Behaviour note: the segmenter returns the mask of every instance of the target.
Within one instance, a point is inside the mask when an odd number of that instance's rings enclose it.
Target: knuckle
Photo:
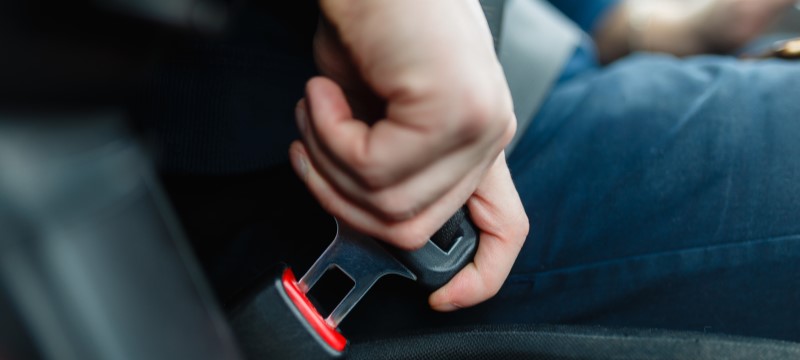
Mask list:
[[[387,171],[388,169],[385,164],[378,161],[365,150],[355,151],[352,157],[348,157],[345,161],[350,169],[352,175],[355,180],[367,189],[371,191],[376,191],[386,187],[393,183],[393,175],[391,171]]]
[[[470,90],[465,92],[466,119],[459,135],[465,138],[489,137],[493,138],[498,137],[508,138],[508,142],[513,136],[517,126],[513,120],[513,107],[506,93],[502,91]]]
[[[419,213],[417,204],[407,196],[403,196],[392,192],[385,192],[376,195],[370,198],[370,205],[386,220],[394,222],[403,221],[410,219]]]
[[[388,173],[371,163],[361,162],[355,165],[359,170],[356,174],[357,181],[359,182],[368,189],[373,191],[381,189],[391,184],[391,181]]]
[[[460,136],[467,139],[471,139],[476,138],[487,133],[487,129],[489,129],[493,126],[494,116],[491,103],[480,91],[467,91],[463,102],[465,105],[465,116],[460,129]]]
[[[508,122],[508,124],[504,131],[501,135],[501,143],[504,147],[509,144],[514,137],[516,133],[517,129],[517,122],[514,118],[514,120]]]
[[[515,239],[517,239],[517,243],[519,246],[521,248],[530,232],[530,224],[526,221],[521,223],[520,228],[517,233]]]
[[[530,223],[528,218],[524,211],[520,211],[518,216],[514,217],[514,221],[509,226],[505,227],[511,231],[510,236],[510,240],[521,245],[527,237],[530,231]]]
[[[482,298],[487,299],[493,297],[498,293],[502,285],[502,281],[496,281],[493,277],[485,276],[483,278],[483,285]]]
[[[391,239],[390,241],[396,246],[404,250],[411,251],[422,248],[428,240],[428,236],[421,232],[417,227],[405,226],[397,227],[390,233]]]

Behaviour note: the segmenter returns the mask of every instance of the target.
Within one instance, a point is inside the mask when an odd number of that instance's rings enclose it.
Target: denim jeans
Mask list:
[[[800,340],[800,63],[772,60],[745,62],[730,57],[704,56],[681,60],[667,55],[633,55],[607,67],[587,70],[557,85],[507,161],[531,223],[531,232],[508,280],[497,296],[479,306],[441,315],[422,309],[408,310],[408,290],[386,290],[354,313],[354,333],[360,321],[373,332],[380,322],[387,328],[420,327],[420,323],[446,325],[470,323],[559,323],[688,330]]]
[[[800,96],[800,64],[776,60],[746,62],[727,57],[706,56],[680,60],[668,56],[637,55],[604,69],[592,70],[557,86],[508,161],[531,222],[531,233],[511,275],[501,293],[482,312],[498,321],[593,323],[608,325],[690,329],[800,340]]]

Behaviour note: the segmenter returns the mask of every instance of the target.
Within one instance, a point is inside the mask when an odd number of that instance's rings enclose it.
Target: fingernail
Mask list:
[[[308,117],[305,107],[306,106],[300,106],[296,107],[296,116],[297,124],[298,128],[301,133],[301,134],[305,134],[307,129]]]

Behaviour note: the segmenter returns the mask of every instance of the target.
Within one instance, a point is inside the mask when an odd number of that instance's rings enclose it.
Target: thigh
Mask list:
[[[792,97],[800,90],[792,80],[800,74],[800,64],[773,62],[748,64],[715,57],[680,60],[658,56],[642,56],[618,62],[615,66],[572,79],[556,88],[509,157],[509,165],[531,221],[531,233],[510,276],[497,296],[477,306],[449,313],[438,313],[427,308],[426,295],[414,282],[390,277],[381,280],[341,326],[349,336],[367,336],[428,327],[483,323],[566,323],[696,330],[800,340],[800,230],[800,147],[794,139],[800,131],[800,120],[793,115],[800,106]]]
[[[800,339],[800,221],[800,100],[800,64],[775,60],[746,62],[726,57],[699,57],[682,60],[666,56],[640,55],[574,79],[557,87],[508,159],[531,222],[531,234],[507,284],[498,297],[473,311],[480,318],[501,321],[558,322],[585,322],[615,325],[672,327]]]

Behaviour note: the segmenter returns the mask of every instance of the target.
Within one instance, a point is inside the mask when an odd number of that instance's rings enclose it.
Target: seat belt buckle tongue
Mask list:
[[[327,317],[325,321],[328,326],[335,329],[378,280],[387,275],[398,275],[415,281],[428,290],[433,291],[444,285],[473,259],[478,243],[478,232],[465,205],[455,213],[427,242],[422,248],[414,251],[401,250],[357,231],[336,219],[337,232],[333,241],[297,283],[299,290],[306,295],[328,270],[336,268],[349,277],[354,285]]]
[[[335,238],[322,254],[297,283],[299,290],[306,295],[322,277],[325,273],[334,268],[338,269],[353,281],[353,286],[325,319],[327,325],[332,328],[336,328],[374,284],[384,276],[393,274],[415,280],[417,276],[374,239],[353,229],[336,219],[337,231]]]
[[[265,274],[260,282],[247,293],[230,312],[230,321],[248,358],[257,359],[268,358],[291,359],[337,359],[345,356],[349,343],[339,330],[337,326],[377,280],[388,274],[397,274],[415,280],[415,275],[373,239],[337,222],[337,234],[333,241],[298,282],[291,268],[285,264],[280,264],[274,273]],[[353,280],[354,286],[325,319],[306,294],[326,272],[336,267]]]
[[[434,290],[447,282],[471,260],[477,245],[477,232],[465,208],[460,210],[420,249],[415,251],[402,251],[352,229],[337,220],[337,233],[333,241],[298,282],[288,265],[280,264],[274,273],[267,274],[237,302],[230,312],[230,322],[248,358],[256,359],[269,358],[292,359],[336,359],[345,356],[350,342],[338,331],[338,326],[370,288],[383,276],[393,274],[414,280],[421,286]],[[325,319],[308,297],[308,293],[328,270],[337,269],[352,280],[352,287]]]

